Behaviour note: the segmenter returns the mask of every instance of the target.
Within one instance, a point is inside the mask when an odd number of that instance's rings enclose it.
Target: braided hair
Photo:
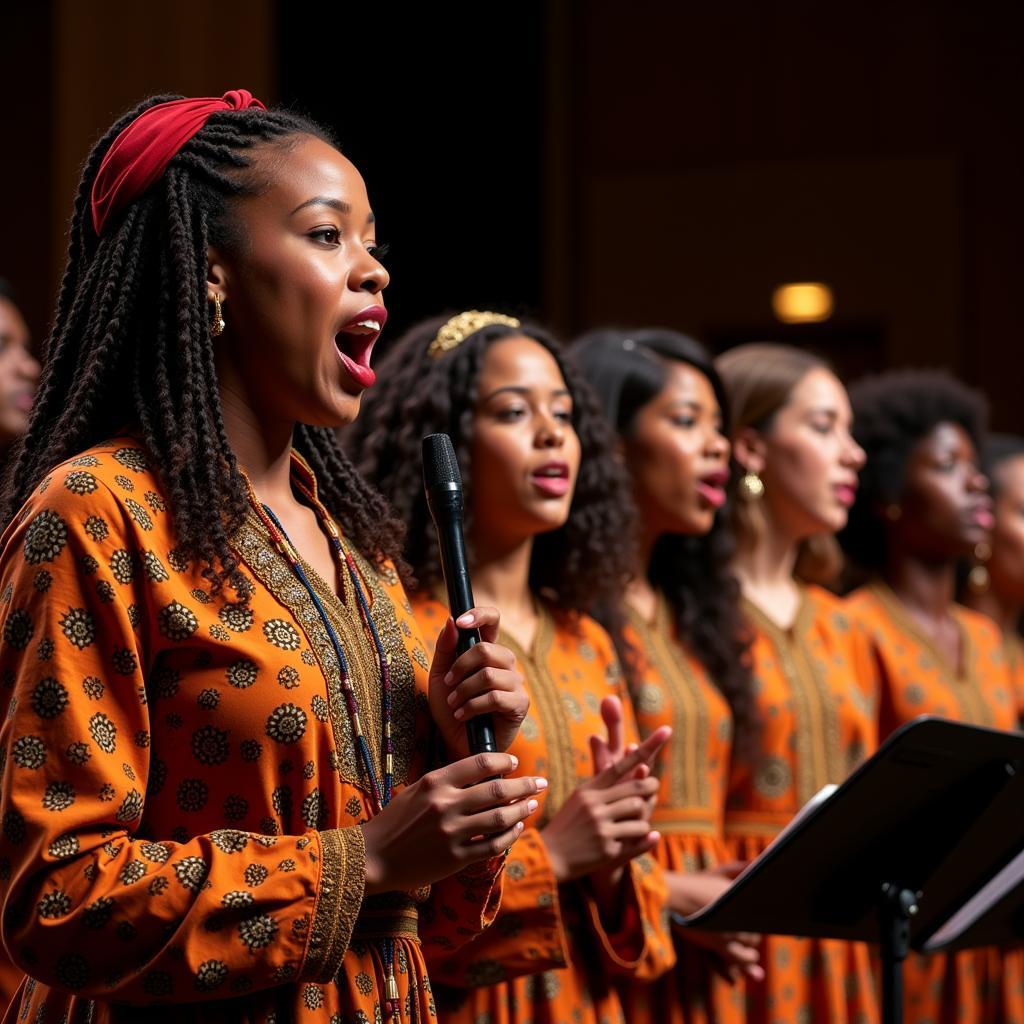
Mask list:
[[[3,524],[8,523],[46,473],[73,454],[125,429],[138,433],[161,474],[171,502],[180,552],[198,564],[216,591],[236,576],[237,561],[229,542],[247,512],[247,490],[225,431],[207,311],[207,249],[210,244],[231,252],[246,242],[232,214],[232,199],[261,192],[268,182],[254,151],[262,145],[288,148],[306,135],[337,145],[320,126],[290,112],[253,109],[218,112],[173,158],[161,178],[97,237],[89,215],[91,190],[101,162],[119,133],[149,107],[178,97],[156,95],[121,117],[94,146],[86,161],[74,205],[66,268],[62,279],[52,331],[45,345],[42,376],[27,432],[14,447],[3,482]],[[382,498],[364,483],[339,448],[332,430],[299,424],[293,445],[316,472],[322,499],[356,546],[378,563],[399,552],[401,532]]]
[[[724,516],[718,515],[706,536],[663,535],[656,543],[646,573],[652,586],[663,593],[671,609],[678,639],[695,656],[730,703],[739,733],[752,714],[751,668],[748,654],[750,639],[740,611],[740,587],[730,567],[736,545]],[[709,355],[695,339],[668,329],[648,328],[636,330],[600,329],[585,334],[574,343],[569,353],[601,397],[606,417],[620,436],[629,438],[638,413],[664,389],[671,361],[685,363],[707,378],[726,421],[728,405],[724,387]],[[612,632],[624,666],[630,671],[634,658],[620,630]]]
[[[428,346],[448,317],[440,317],[414,326],[393,346],[379,369],[380,384],[364,398],[363,415],[346,431],[345,442],[365,476],[384,493],[408,528],[405,556],[417,584],[429,588],[443,582],[437,540],[424,495],[421,471],[421,438],[429,433],[444,432],[450,434],[462,473],[465,498],[467,547],[471,548],[474,513],[472,469],[472,443],[478,379],[488,348],[500,339],[525,336],[537,342],[554,357],[573,400],[573,425],[581,444],[581,464],[568,520],[559,528],[536,537],[530,565],[530,589],[551,597],[561,612],[587,612],[620,591],[631,569],[631,502],[627,477],[611,455],[610,433],[592,393],[576,371],[565,362],[557,344],[544,330],[527,322],[517,328],[495,323],[475,331],[453,350],[435,358],[427,353]]]

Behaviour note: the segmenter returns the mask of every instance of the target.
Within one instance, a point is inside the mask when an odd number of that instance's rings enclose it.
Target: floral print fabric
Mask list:
[[[4,767],[0,798],[0,870],[4,940],[17,966],[30,974],[9,1012],[9,1020],[134,1021],[145,1004],[147,1018],[181,1021],[380,1021],[384,974],[373,938],[394,936],[403,1020],[431,1020],[435,1009],[416,932],[458,945],[483,928],[495,911],[500,888],[500,858],[424,892],[364,898],[363,823],[371,811],[339,689],[338,668],[321,620],[253,513],[234,541],[242,560],[241,586],[218,592],[177,552],[169,504],[142,448],[127,437],[95,448],[57,468],[43,482],[4,536],[0,569],[0,682],[9,712],[0,734]],[[395,706],[396,784],[410,783],[426,769],[435,738],[426,702],[427,656],[395,572],[375,570],[354,552],[390,664]],[[346,649],[376,763],[380,763],[380,681],[374,653],[351,596],[318,582],[324,604]],[[310,470],[296,457],[293,469],[315,487]],[[433,912],[418,930],[418,903]]]

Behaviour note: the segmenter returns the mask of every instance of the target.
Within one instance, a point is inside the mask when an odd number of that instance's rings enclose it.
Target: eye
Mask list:
[[[390,250],[390,246],[388,243],[378,244],[375,243],[367,247],[368,252],[376,261],[381,262],[387,256]]]
[[[555,410],[552,415],[559,422],[571,425],[573,421],[573,411],[570,409],[565,409],[561,410]]]
[[[309,232],[308,237],[328,246],[335,246],[339,244],[341,236],[339,230],[335,228],[323,227]]]
[[[690,414],[684,413],[672,414],[671,421],[674,426],[684,429],[691,429],[696,426],[697,422],[696,418]]]
[[[526,413],[525,407],[521,406],[513,406],[500,409],[495,413],[495,417],[499,422],[506,423],[511,423],[520,420]]]
[[[825,435],[829,434],[833,428],[833,422],[830,420],[818,420],[816,421],[811,421],[811,428],[820,434]]]

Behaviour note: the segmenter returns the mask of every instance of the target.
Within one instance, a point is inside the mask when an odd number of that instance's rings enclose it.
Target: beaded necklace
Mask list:
[[[352,555],[344,545],[330,516],[314,492],[300,480],[294,480],[295,485],[311,505],[322,527],[328,534],[337,568],[350,579],[364,625],[371,635],[377,654],[382,686],[382,747],[384,762],[383,781],[378,776],[360,719],[357,698],[342,645],[323,604],[281,522],[269,506],[260,501],[249,486],[250,502],[274,543],[311,599],[330,641],[338,662],[341,685],[356,746],[370,784],[370,798],[374,813],[378,813],[391,801],[394,772],[394,756],[392,734],[392,700],[390,671],[384,647],[371,614],[369,604]],[[385,1012],[396,1020],[400,1017],[400,996],[395,975],[395,943],[393,938],[382,938],[380,942],[380,952],[385,971]]]

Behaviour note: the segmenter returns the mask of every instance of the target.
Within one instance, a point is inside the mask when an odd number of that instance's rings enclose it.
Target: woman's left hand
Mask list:
[[[496,609],[489,607],[472,608],[458,619],[458,627],[477,628],[482,641],[456,659],[458,630],[452,619],[448,619],[437,640],[429,678],[429,698],[432,715],[443,736],[449,752],[458,759],[469,755],[465,723],[480,715],[489,714],[493,719],[496,743],[499,751],[506,751],[515,738],[529,709],[529,701],[522,676],[515,670],[515,658],[511,651],[497,643],[500,616]]]

